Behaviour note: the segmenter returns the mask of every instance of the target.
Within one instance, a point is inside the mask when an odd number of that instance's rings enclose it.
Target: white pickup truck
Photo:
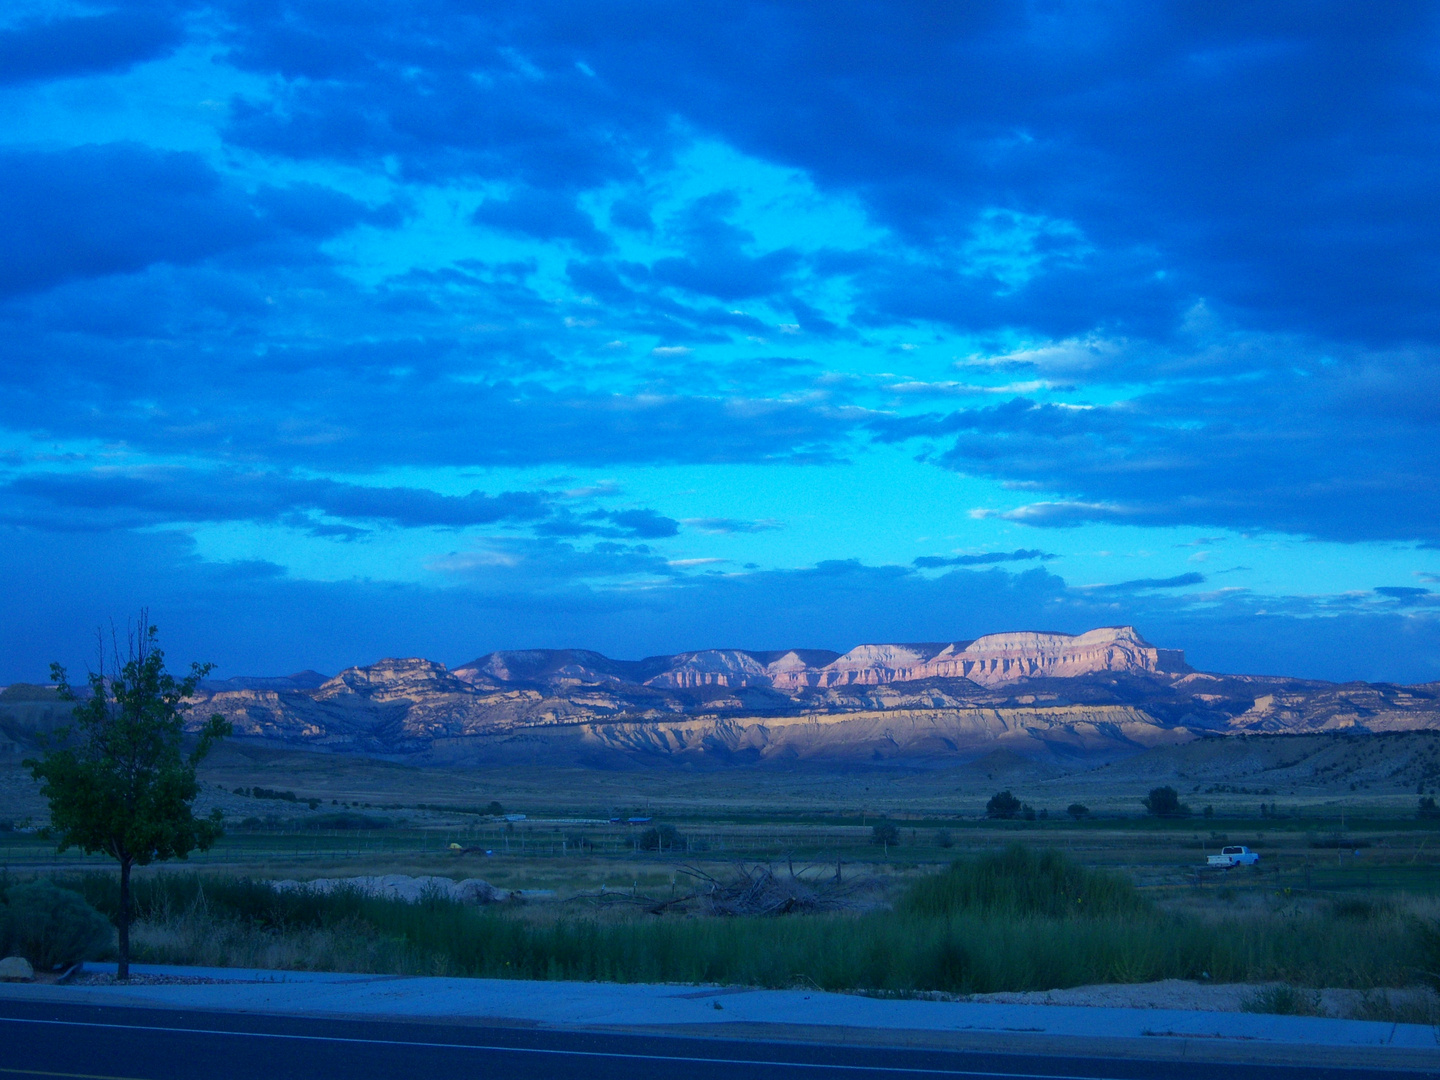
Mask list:
[[[1252,865],[1258,863],[1260,856],[1244,846],[1225,846],[1220,854],[1208,856],[1208,866],[1215,867],[1228,868],[1244,865]]]

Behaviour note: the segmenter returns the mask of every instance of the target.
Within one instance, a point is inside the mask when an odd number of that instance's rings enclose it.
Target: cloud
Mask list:
[[[628,582],[634,579],[650,580],[669,577],[675,572],[670,563],[647,546],[603,540],[584,548],[550,537],[533,538],[489,537],[479,541],[473,547],[439,556],[429,561],[427,568],[455,581],[505,594],[514,603],[526,602],[547,605],[553,601],[555,590],[571,590],[576,597],[600,583]]]
[[[1153,578],[1136,579],[1117,583],[1085,587],[1090,591],[1101,593],[1124,593],[1187,587],[1205,583],[1206,575],[1196,572],[1192,572],[1161,579]]]
[[[344,522],[380,523],[405,528],[429,527],[462,528],[503,523],[528,527],[545,536],[601,536],[625,539],[659,539],[678,535],[679,523],[650,509],[595,510],[580,515],[557,503],[557,496],[547,491],[510,491],[491,495],[478,490],[455,496],[423,488],[375,486],[266,473],[150,467],[124,470],[111,468],[72,473],[27,473],[0,486],[5,506],[0,518],[19,524],[60,531],[98,531],[169,524],[221,521],[250,521],[286,524],[319,537],[356,539],[366,532]],[[318,521],[311,514],[341,521]]]
[[[1405,602],[1413,602],[1432,595],[1431,590],[1421,588],[1392,586],[1390,587],[1376,587],[1373,591],[1378,595]]]
[[[919,442],[926,459],[946,468],[1060,494],[1007,510],[984,509],[980,514],[1040,527],[1065,527],[1095,522],[1158,526],[1218,526],[1241,531],[1266,530],[1346,541],[1385,540],[1440,541],[1440,450],[1425,434],[1436,421],[1399,401],[1396,381],[1402,369],[1410,375],[1411,392],[1427,394],[1436,377],[1427,365],[1396,357],[1385,375],[1375,366],[1367,374],[1314,360],[1301,366],[1292,352],[1287,369],[1260,366],[1242,380],[1158,387],[1121,402],[1083,407],[1017,397],[1005,403],[950,412],[876,418],[869,425],[880,443]],[[1396,392],[1394,405],[1381,401]]]
[[[313,183],[281,188],[266,186],[249,195],[232,187],[196,154],[157,151],[133,143],[80,146],[57,151],[0,150],[0,296],[50,288],[68,280],[135,272],[156,263],[189,264],[295,234],[323,240],[363,220],[393,220],[393,211],[377,216],[352,198]]]
[[[190,538],[171,532],[116,533],[103,546],[80,534],[47,535],[0,525],[0,589],[13,609],[29,614],[0,624],[0,682],[41,678],[52,659],[83,668],[94,628],[149,604],[172,659],[214,659],[224,675],[284,672],[311,667],[326,672],[392,655],[421,655],[456,663],[495,648],[584,646],[624,658],[736,643],[753,648],[847,648],[864,641],[962,640],[997,631],[1041,628],[1077,632],[1096,626],[1133,623],[1156,645],[1187,649],[1187,659],[1203,670],[1416,681],[1440,677],[1440,618],[1395,612],[1392,604],[1332,609],[1233,592],[1193,602],[1182,595],[1141,592],[1096,595],[1047,572],[955,569],[933,578],[906,568],[867,566],[857,561],[828,562],[806,569],[690,575],[640,546],[603,542],[585,550],[562,541],[519,538],[486,539],[433,561],[443,586],[363,580],[320,582],[293,578],[269,563],[208,563],[196,557]]]
[[[784,528],[784,523],[774,519],[761,519],[753,520],[719,517],[683,518],[681,523],[687,527],[703,533],[716,534],[752,533],[778,530]]]
[[[727,301],[735,301],[774,294],[782,289],[799,264],[798,253],[787,249],[779,249],[753,256],[748,250],[755,242],[754,234],[733,224],[730,219],[738,210],[738,200],[732,193],[723,192],[695,200],[674,227],[673,232],[686,248],[685,256],[657,259],[649,269],[657,281]]]
[[[472,215],[473,222],[544,240],[572,240],[580,250],[593,253],[607,249],[611,242],[597,228],[593,220],[576,206],[572,195],[527,189],[504,199],[485,199]]]
[[[935,556],[924,556],[914,559],[912,563],[916,568],[929,569],[950,566],[967,566],[991,564],[1014,561],[1045,560],[1056,559],[1057,555],[1036,549],[1018,549],[1011,552],[990,552],[975,554],[945,557]]]
[[[128,8],[96,14],[27,21],[0,31],[0,85],[66,78],[120,70],[167,54],[180,42],[182,34],[174,18],[162,9],[138,3]]]
[[[1272,643],[1256,653],[1312,670],[1386,670],[1377,637],[1429,619],[1428,601],[1363,590],[1346,601],[1188,593],[1157,585],[1103,593],[1021,576],[951,578],[983,563],[693,576],[638,548],[686,529],[740,534],[773,524],[569,503],[551,491],[445,493],[356,482],[396,470],[822,466],[899,453],[992,485],[975,515],[1038,528],[1120,524],[1440,546],[1440,260],[1436,260],[1440,14],[1422,5],[1185,11],[1127,0],[1117,6],[890,6],[553,4],[261,5],[226,1],[196,6],[138,3],[11,20],[0,31],[0,68],[17,135],[0,153],[0,446],[175,468],[98,471],[6,452],[0,504],[10,536],[44,534],[76,560],[89,587],[154,557],[217,610],[271,602],[297,632],[313,630],[305,604],[390,615],[402,596],[438,628],[519,610],[538,637],[586,632],[650,649],[674,627],[800,631],[776,603],[858,635],[951,635],[940,598],[960,603],[977,632],[1012,623],[1079,626],[1132,616],[1200,635],[1213,657],[1238,656],[1276,626],[1316,651]],[[341,540],[388,528],[492,529],[542,546],[457,548],[473,568],[441,572],[457,612],[424,590],[326,586],[220,570],[173,549],[141,551],[140,530],[190,520],[262,520]],[[816,482],[836,494],[820,526],[843,538],[863,470],[832,469]],[[633,565],[642,599],[567,574]],[[797,567],[816,557],[804,529],[770,538]],[[775,357],[754,339],[783,340],[810,358]],[[17,539],[3,554],[41,566],[44,558]],[[904,373],[877,379],[903,341]],[[190,612],[166,579],[140,577]],[[492,557],[532,571],[481,570]]]
[[[534,522],[551,515],[548,493],[506,492],[492,496],[476,490],[464,495],[447,495],[420,488],[374,487],[325,479],[301,479],[278,474],[169,468],[117,469],[109,468],[80,473],[29,473],[11,480],[0,488],[8,504],[6,516],[15,521],[52,528],[88,530],[122,528],[181,522],[226,521],[289,522],[314,530],[321,528],[302,517],[307,511],[341,519],[384,522],[405,527],[436,526],[455,528],[509,521]],[[315,535],[354,535],[349,529],[340,534],[320,531]]]

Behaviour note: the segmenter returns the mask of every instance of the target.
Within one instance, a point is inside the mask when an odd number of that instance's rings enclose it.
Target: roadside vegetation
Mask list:
[[[1426,897],[1299,901],[1280,894],[1252,896],[1252,901],[1147,897],[1121,872],[1088,869],[1062,854],[1017,846],[955,861],[948,869],[898,883],[883,903],[808,914],[721,916],[639,904],[505,903],[474,907],[431,896],[414,903],[370,897],[349,889],[276,891],[266,882],[228,875],[162,872],[134,882],[134,959],[161,963],[576,980],[707,982],[775,987],[802,986],[897,993],[1044,990],[1096,983],[1179,979],[1370,989],[1440,982],[1440,906]],[[113,919],[120,911],[115,875],[91,872],[57,880]]]

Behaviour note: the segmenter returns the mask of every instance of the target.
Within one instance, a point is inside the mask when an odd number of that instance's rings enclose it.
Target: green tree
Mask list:
[[[1074,821],[1079,821],[1087,817],[1090,813],[1089,809],[1086,805],[1078,803],[1073,803],[1068,807],[1066,812]]]
[[[148,613],[142,611],[137,627],[128,638],[128,658],[121,662],[118,643],[113,644],[111,670],[106,673],[102,638],[100,671],[88,675],[88,695],[78,695],[69,683],[64,667],[53,663],[51,673],[63,700],[74,701],[74,726],[57,733],[42,758],[24,761],[50,804],[51,827],[61,852],[75,846],[88,853],[105,853],[118,861],[120,872],[120,902],[117,919],[120,980],[129,979],[130,875],[133,868],[207,849],[221,833],[219,810],[207,820],[195,819],[191,807],[199,791],[195,767],[217,741],[230,733],[230,725],[219,715],[210,716],[188,756],[182,750],[187,700],[213,665],[193,663],[189,675],[178,681],[166,671],[157,628],[148,624]]]
[[[1008,789],[996,794],[987,802],[986,813],[988,817],[999,819],[1013,819],[1020,815],[1023,805]]]
[[[1151,815],[1163,818],[1189,816],[1192,812],[1189,806],[1180,802],[1178,793],[1173,787],[1165,786],[1151,790],[1147,797],[1141,801]]]
[[[883,846],[888,850],[888,846],[899,844],[901,839],[899,828],[894,823],[886,821],[879,821],[872,828],[871,844]]]

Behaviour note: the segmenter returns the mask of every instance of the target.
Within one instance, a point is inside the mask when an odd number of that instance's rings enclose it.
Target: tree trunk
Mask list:
[[[117,981],[128,981],[129,970],[130,890],[131,860],[123,857],[120,861],[120,907],[117,921],[118,939],[118,952]]]

